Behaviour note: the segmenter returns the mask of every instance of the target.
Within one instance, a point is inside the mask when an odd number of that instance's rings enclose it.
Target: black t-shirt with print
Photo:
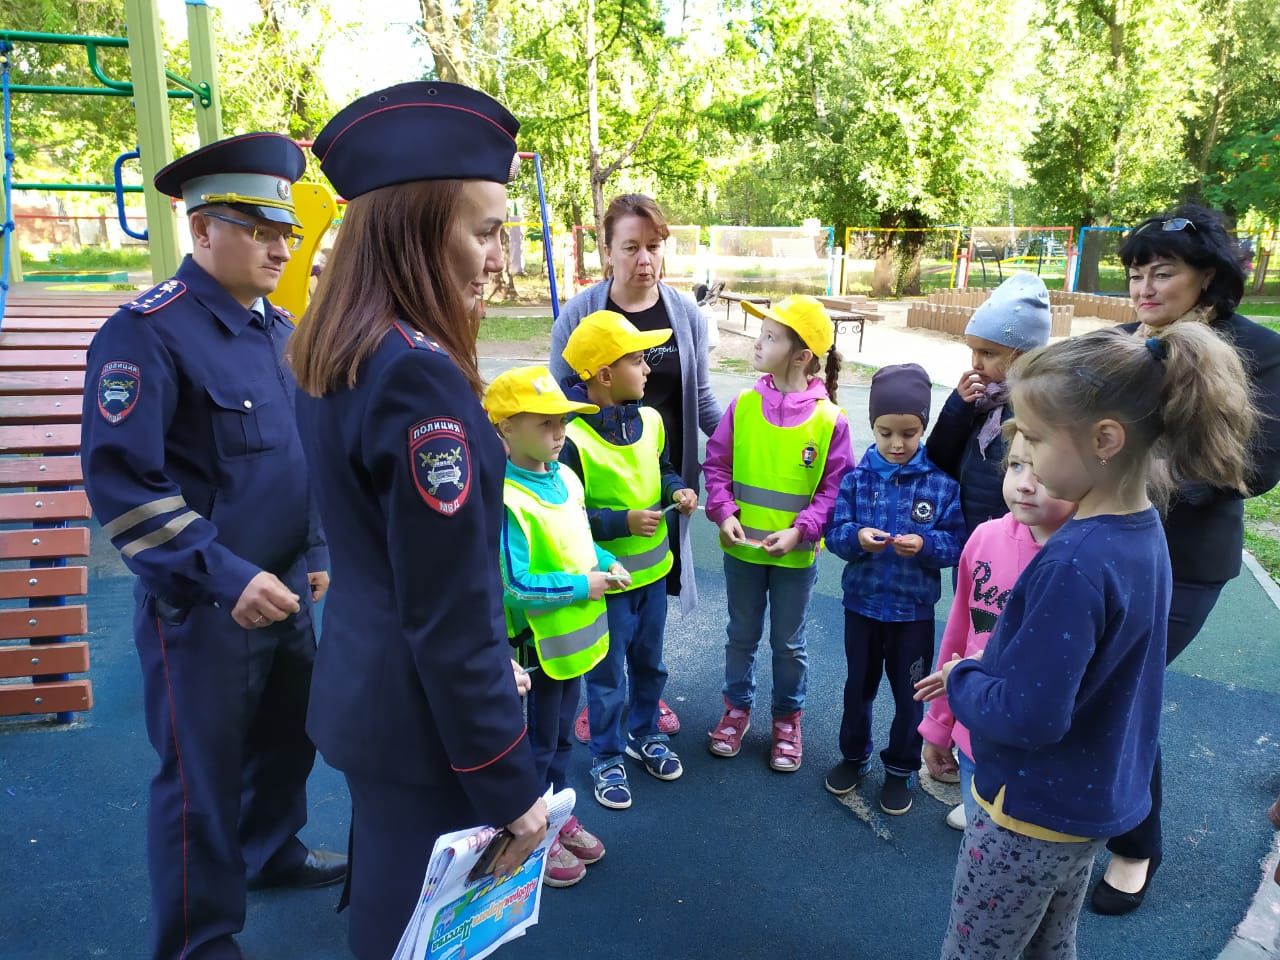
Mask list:
[[[659,412],[665,428],[669,460],[675,471],[683,475],[682,448],[682,380],[678,347],[674,334],[668,341],[645,352],[645,359],[650,369],[643,402]],[[635,312],[623,310],[609,298],[605,309],[622,314],[641,331],[671,330],[671,322],[661,298],[654,306]]]

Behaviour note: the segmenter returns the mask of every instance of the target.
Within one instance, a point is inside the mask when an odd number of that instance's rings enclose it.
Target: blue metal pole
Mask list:
[[[556,275],[552,245],[552,237],[545,194],[543,172],[540,154],[534,152],[533,156],[538,194],[545,258],[547,265],[553,319],[558,319],[560,309],[559,305]]]
[[[124,233],[132,238],[143,241],[148,241],[148,232],[145,228],[141,233],[135,231],[128,225],[124,202],[124,186],[122,180],[122,168],[125,161],[131,159],[140,159],[140,151],[136,149],[132,151],[123,153],[117,158],[114,164],[114,182],[117,213],[120,225]]]
[[[2,88],[3,110],[3,151],[4,155],[3,182],[4,222],[0,229],[3,236],[3,253],[0,264],[0,323],[2,323],[7,301],[11,263],[12,235],[15,229],[11,202],[12,167],[15,160],[11,140],[10,91],[10,54],[13,46],[7,39],[0,42],[0,84]]]

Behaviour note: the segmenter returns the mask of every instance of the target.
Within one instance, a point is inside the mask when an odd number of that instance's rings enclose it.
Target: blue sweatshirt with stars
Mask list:
[[[1017,581],[981,660],[962,659],[950,674],[946,691],[955,716],[970,729],[976,767],[974,792],[991,804],[1002,790],[1004,814],[1058,833],[1087,838],[1115,837],[1140,823],[1150,810],[1150,780],[1159,737],[1171,579],[1168,549],[1158,512],[1150,509],[1136,514],[1099,516],[1069,521],[1048,540]]]

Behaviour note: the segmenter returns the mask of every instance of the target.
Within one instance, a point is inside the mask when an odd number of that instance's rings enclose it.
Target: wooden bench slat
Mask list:
[[[3,329],[14,333],[41,332],[86,332],[92,334],[102,327],[104,320],[87,317],[60,318],[56,317],[27,317],[5,315]]]
[[[86,354],[84,350],[28,350],[0,349],[0,370],[84,370],[86,363]]]
[[[89,530],[84,527],[69,527],[60,529],[0,531],[0,560],[56,559],[70,557],[84,557],[89,555]]]
[[[87,348],[94,335],[92,332],[33,332],[11,331],[6,323],[0,335],[0,348],[13,349],[74,349]]]
[[[51,644],[23,644],[0,646],[0,678],[36,677],[87,672],[89,668],[89,646],[85,641]]]
[[[83,477],[80,458],[76,456],[25,457],[0,457],[0,487],[40,487],[45,486],[64,487],[83,484]]]
[[[8,425],[0,426],[0,454],[37,453],[72,453],[78,451],[80,446],[80,427],[78,423],[71,424],[46,424]]]
[[[6,307],[6,315],[30,317],[100,317],[104,319],[114,313],[118,308],[118,304],[107,305],[83,304],[16,304],[8,303]]]
[[[13,716],[86,711],[93,707],[92,687],[89,680],[73,680],[40,684],[12,684],[0,685],[0,716]]]
[[[0,522],[43,522],[90,519],[92,513],[86,494],[82,491],[0,494]]]
[[[30,370],[5,372],[0,377],[0,395],[19,396],[54,394],[63,394],[83,391],[85,374],[84,369],[74,370],[61,370],[37,371]]]
[[[78,394],[51,394],[42,396],[0,397],[0,425],[58,423],[80,423],[82,408],[82,396]]]
[[[83,604],[41,607],[0,610],[0,639],[6,640],[27,639],[80,635],[87,631],[87,606]]]
[[[87,594],[87,568],[82,566],[63,567],[38,567],[0,571],[0,599],[30,599],[66,596],[81,596]]]

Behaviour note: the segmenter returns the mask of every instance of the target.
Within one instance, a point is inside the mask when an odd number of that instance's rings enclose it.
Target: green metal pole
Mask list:
[[[192,71],[191,80],[206,91],[207,101],[200,99],[193,102],[199,139],[202,146],[222,138],[219,86],[217,80],[217,59],[208,6],[205,0],[186,0],[190,56]]]
[[[125,5],[142,171],[147,188],[144,192],[153,282],[160,282],[176,273],[179,262],[176,222],[169,200],[151,187],[155,173],[173,159],[161,24],[156,0],[125,0]]]

